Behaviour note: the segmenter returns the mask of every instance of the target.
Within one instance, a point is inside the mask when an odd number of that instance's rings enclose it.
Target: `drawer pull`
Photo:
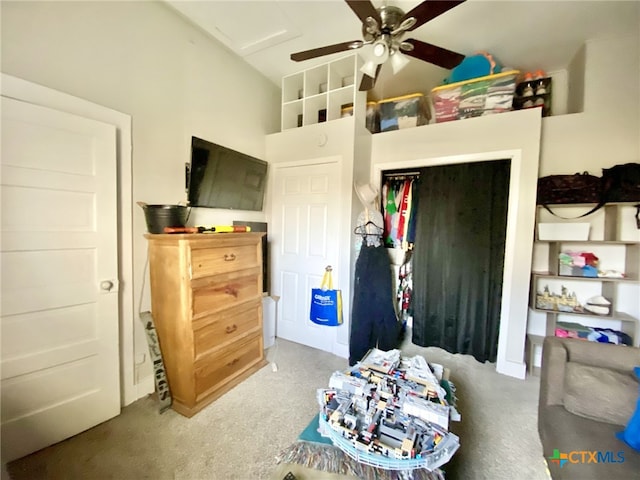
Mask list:
[[[226,364],[227,367],[231,367],[235,365],[239,360],[240,359],[236,358],[230,362]]]
[[[230,295],[234,297],[237,297],[238,295],[238,290],[234,288],[230,287],[226,287],[224,291],[225,291],[225,294]]]
[[[229,334],[230,334],[236,331],[238,327],[236,326],[238,325],[234,324],[231,326],[226,327],[226,333]]]
[[[235,254],[231,253],[232,254],[225,254],[224,257],[224,261],[234,261],[236,258]]]

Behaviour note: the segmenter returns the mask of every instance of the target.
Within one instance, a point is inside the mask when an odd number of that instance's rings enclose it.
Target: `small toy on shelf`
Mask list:
[[[465,57],[460,64],[452,69],[449,76],[443,80],[445,84],[450,84],[469,80],[495,74],[501,73],[503,69],[502,65],[489,52],[479,51],[472,55]]]
[[[538,292],[536,296],[536,308],[544,310],[559,311],[569,313],[584,313],[584,308],[578,301],[575,292],[569,294],[568,289],[564,286],[561,287],[561,294],[553,293],[550,290],[548,286],[545,286],[542,292]]]
[[[601,295],[597,295],[588,299],[586,304],[584,308],[589,312],[594,313],[600,315],[609,315],[610,311],[611,302]]]

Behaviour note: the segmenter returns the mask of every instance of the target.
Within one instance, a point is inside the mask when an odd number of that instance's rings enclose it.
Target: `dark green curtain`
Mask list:
[[[452,165],[421,168],[417,192],[419,203],[413,259],[413,319],[412,342],[421,346],[436,346],[453,353],[472,354],[479,362],[496,361],[501,304],[510,168],[509,159]]]

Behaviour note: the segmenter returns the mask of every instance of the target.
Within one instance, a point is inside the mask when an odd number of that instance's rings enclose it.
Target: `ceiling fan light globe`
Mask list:
[[[377,63],[371,60],[367,60],[364,64],[360,69],[361,72],[370,77],[374,78],[376,73]]]
[[[374,44],[373,51],[373,53],[375,57],[380,58],[384,56],[386,52],[387,48],[385,44],[381,42],[377,42],[379,43]]]
[[[399,52],[401,51],[396,51],[391,57],[390,61],[394,75],[401,71],[408,64],[410,60],[404,55]]]
[[[374,42],[372,51],[373,59],[376,64],[381,64],[385,62],[389,57],[389,47],[387,43],[381,40]]]

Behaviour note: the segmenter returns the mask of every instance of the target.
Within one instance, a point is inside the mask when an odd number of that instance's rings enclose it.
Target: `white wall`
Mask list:
[[[351,302],[351,277],[353,261],[351,248],[344,248],[353,244],[353,209],[361,209],[360,204],[353,194],[355,151],[356,137],[359,141],[358,146],[366,150],[368,144],[367,140],[370,135],[355,128],[355,117],[349,117],[307,126],[303,128],[289,129],[266,138],[268,159],[274,164],[292,162],[306,163],[320,158],[339,157],[341,199],[340,204],[341,216],[337,219],[339,240],[339,259],[334,266],[333,278],[335,283],[342,291],[344,323],[339,329],[332,329],[334,352],[343,357],[348,357]],[[367,163],[366,170],[368,176],[369,168]]]
[[[264,159],[265,135],[279,130],[280,90],[220,44],[189,24],[161,2],[20,2],[2,1],[1,8],[2,72],[73,95],[130,115],[132,119],[133,158],[132,162],[133,200],[151,203],[176,203],[187,200],[184,190],[184,163],[189,160],[190,138],[194,135]],[[133,224],[134,292],[137,311],[139,299],[142,310],[150,309],[149,282],[141,293],[146,257],[145,222],[142,210],[133,204]],[[199,209],[189,222],[225,224],[233,220],[264,221],[264,213],[237,212]],[[146,338],[136,315],[135,349],[138,358],[147,352]],[[142,390],[153,387],[150,365],[148,361],[138,370]]]
[[[583,90],[583,112],[543,118],[541,152],[540,176],[588,171],[595,175],[601,175],[603,169],[617,164],[640,161],[640,41],[637,35],[620,36],[620,37],[588,42],[578,56],[584,55],[584,62],[579,57],[574,64],[574,71],[569,71],[569,76],[584,76],[584,82],[569,80],[574,89]],[[577,99],[571,99],[572,107],[581,104]],[[570,92],[569,98],[575,93],[580,96],[580,92]]]

